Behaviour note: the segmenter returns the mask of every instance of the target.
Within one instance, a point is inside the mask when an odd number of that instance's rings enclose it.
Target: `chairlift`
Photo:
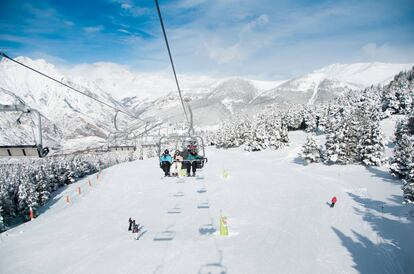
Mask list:
[[[158,15],[163,33],[171,65],[175,79],[180,100],[186,120],[189,125],[188,132],[188,136],[174,135],[170,135],[161,137],[158,144],[158,155],[160,160],[164,149],[171,149],[170,145],[171,141],[181,141],[181,149],[179,149],[184,155],[187,151],[188,153],[187,148],[191,148],[196,150],[201,159],[195,160],[197,164],[197,169],[201,169],[207,161],[205,153],[205,149],[204,142],[203,138],[199,136],[195,136],[193,113],[189,103],[192,100],[189,97],[183,98],[174,66],[172,55],[169,46],[167,35],[165,30],[160,8],[157,0],[155,2],[156,4]],[[184,157],[184,161],[185,165],[182,165],[182,169],[186,168],[187,164],[192,162],[185,159],[187,157]],[[172,149],[177,149],[179,148],[178,144]]]
[[[222,262],[223,260],[222,256],[222,252],[221,250],[217,250],[219,254],[219,258],[218,262],[211,263],[205,264],[201,266],[198,272],[198,274],[225,274],[227,273],[227,269],[226,266],[224,266]]]
[[[34,113],[37,117],[38,139],[37,141],[35,137],[35,145],[6,145],[0,146],[0,157],[45,157],[49,152],[49,147],[43,147],[42,140],[42,133],[41,116],[39,112],[35,109],[29,107],[25,105],[4,105],[0,104],[0,112],[20,112],[22,113],[17,120],[17,123],[20,124],[20,119],[23,114],[29,114]]]
[[[107,142],[108,140],[107,150],[108,152],[117,151],[136,151],[136,139],[132,139],[134,140],[134,144],[132,144],[128,141],[132,140],[127,136],[130,134],[123,132],[112,132],[108,134]],[[118,145],[118,140],[117,135],[118,133],[121,137],[124,136],[122,139],[122,143]],[[112,135],[114,135],[113,139]]]
[[[211,223],[209,224],[205,224],[199,227],[199,231],[200,235],[210,235],[214,234],[217,230],[216,226]]]
[[[166,136],[162,136],[159,140],[157,146],[157,153],[160,160],[165,149],[172,151],[179,150],[184,159],[183,162],[192,162],[185,159],[189,149],[196,149],[197,153],[202,159],[196,160],[197,164],[197,169],[202,169],[208,160],[205,153],[205,146],[203,138],[201,136],[179,135],[170,135]],[[183,165],[181,169],[185,169],[185,165]]]
[[[120,146],[108,146],[108,151],[112,152],[113,151],[135,151],[136,149],[136,147],[134,146],[122,145],[118,145]]]
[[[197,208],[202,209],[206,208],[210,208],[210,203],[207,201],[203,202],[202,202],[198,204]]]
[[[226,274],[227,272],[227,268],[224,266],[220,264],[216,263],[212,263],[208,264],[202,265],[203,266],[199,269],[198,274]]]
[[[176,206],[174,207],[170,209],[169,209],[167,213],[170,214],[177,214],[182,213],[182,209],[178,206]]]
[[[156,235],[153,240],[156,241],[170,241],[174,239],[176,233],[173,231],[167,229],[157,234]]]
[[[183,197],[184,195],[185,194],[181,191],[180,191],[176,193],[172,196],[177,197]]]
[[[110,133],[107,138],[108,143],[107,150],[110,151],[137,151],[137,139],[143,136],[148,135],[148,132],[159,126],[161,124],[158,122],[153,123],[155,124],[151,124],[147,121],[143,124],[135,124],[128,127],[127,129],[121,130],[118,128],[117,117],[120,111],[116,111],[114,118],[114,125],[115,131]],[[142,128],[144,126],[144,131],[138,134],[135,133],[135,131]],[[121,139],[121,144],[118,144],[118,139]],[[111,141],[115,141],[112,144]],[[141,151],[142,153],[142,146]]]

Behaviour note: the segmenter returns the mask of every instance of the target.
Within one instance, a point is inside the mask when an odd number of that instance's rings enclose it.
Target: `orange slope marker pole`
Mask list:
[[[34,213],[32,207],[30,207],[29,210],[29,216],[30,220],[33,220],[34,218]]]
[[[91,188],[92,186],[90,179],[88,180],[88,184]]]
[[[66,203],[69,204],[70,202],[70,200],[69,195],[66,195]]]
[[[80,185],[77,189],[78,195],[81,195],[81,190]]]

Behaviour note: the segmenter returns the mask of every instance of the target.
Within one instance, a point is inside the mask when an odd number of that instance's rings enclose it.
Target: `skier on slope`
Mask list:
[[[135,234],[135,239],[137,239],[138,238],[139,226],[138,224],[134,224],[133,228],[132,233]]]
[[[173,172],[172,173],[173,176],[177,176],[177,178],[182,167],[183,156],[179,155],[181,154],[179,150],[176,150],[176,151],[173,158],[174,161],[172,165]]]
[[[187,163],[186,162],[187,176],[191,176],[190,174],[190,170],[191,168],[193,173],[192,176],[194,176],[196,175],[197,163],[199,163],[202,158],[199,154],[198,156],[196,149],[192,149],[188,155],[186,159]]]
[[[135,220],[132,220],[131,227],[133,228],[130,230],[134,231],[133,230],[135,226]]]
[[[128,231],[131,231],[132,229],[132,221],[131,216],[128,221],[129,221],[129,224]]]
[[[165,177],[170,176],[170,171],[171,165],[173,161],[173,160],[170,154],[168,149],[166,149],[163,154],[160,158],[160,167],[163,169]]]
[[[330,206],[332,209],[337,201],[337,199],[335,195],[331,200],[331,204]]]

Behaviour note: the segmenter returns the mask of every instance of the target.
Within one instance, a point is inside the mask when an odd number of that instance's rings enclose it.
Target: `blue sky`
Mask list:
[[[304,1],[248,0],[159,0],[164,18],[178,72],[184,74],[220,76],[239,75],[271,80],[286,79],[332,63],[372,62],[414,63],[414,0],[381,1]],[[11,56],[25,55],[34,58],[43,58],[56,64],[69,65],[102,61],[126,65],[138,71],[157,71],[169,69],[168,58],[153,0],[100,0],[44,1],[3,0],[0,12],[0,48]]]

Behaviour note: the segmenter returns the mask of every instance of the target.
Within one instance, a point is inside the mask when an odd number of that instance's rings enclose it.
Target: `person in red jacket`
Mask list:
[[[331,204],[330,206],[332,209],[337,201],[337,199],[335,195],[331,200]]]

